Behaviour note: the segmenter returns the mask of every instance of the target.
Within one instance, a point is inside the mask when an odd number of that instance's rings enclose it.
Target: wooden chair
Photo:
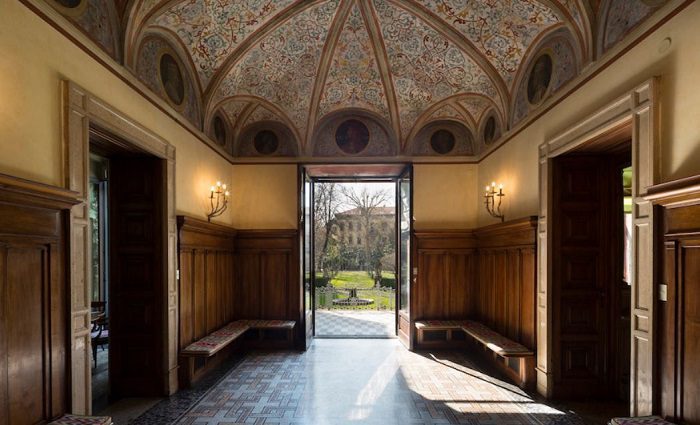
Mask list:
[[[91,333],[91,341],[93,357],[94,367],[97,366],[96,362],[97,350],[98,346],[104,346],[109,344],[109,333],[108,320],[106,316],[106,302],[100,301],[91,303],[91,320],[92,324]]]

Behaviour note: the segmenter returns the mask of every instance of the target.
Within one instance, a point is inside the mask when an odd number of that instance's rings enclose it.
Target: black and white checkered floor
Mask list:
[[[339,310],[316,310],[315,315],[316,337],[358,337],[381,338],[391,338],[395,337],[395,313],[390,311]]]

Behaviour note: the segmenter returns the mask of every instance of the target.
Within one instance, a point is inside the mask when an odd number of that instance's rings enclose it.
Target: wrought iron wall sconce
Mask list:
[[[219,216],[227,209],[228,203],[228,198],[230,193],[227,189],[227,185],[217,181],[216,185],[211,187],[210,192],[210,200],[211,210],[207,215],[209,223],[213,217]]]
[[[501,212],[502,199],[505,195],[503,192],[503,184],[498,184],[498,192],[496,183],[492,182],[490,186],[486,186],[484,198],[485,198],[485,205],[488,212],[492,217],[501,219],[501,222],[504,222],[504,215],[502,211]]]

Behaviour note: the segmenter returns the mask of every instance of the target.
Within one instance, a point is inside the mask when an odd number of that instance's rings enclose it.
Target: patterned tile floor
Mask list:
[[[583,424],[577,416],[551,407],[531,397],[518,388],[490,374],[469,356],[458,352],[413,353],[404,349],[396,339],[317,339],[307,352],[253,352],[219,382],[189,411],[176,423],[181,424],[233,425],[238,424],[281,425],[365,424],[374,425],[404,424],[427,425],[452,424],[489,425],[542,424]]]
[[[356,337],[379,338],[391,338],[395,337],[395,313],[387,311],[340,310],[316,310],[315,314],[316,336],[321,337]]]

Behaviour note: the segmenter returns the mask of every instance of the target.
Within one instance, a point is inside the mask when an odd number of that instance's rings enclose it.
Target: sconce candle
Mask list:
[[[220,215],[227,209],[228,203],[228,198],[231,193],[227,190],[227,185],[220,182],[220,181],[216,183],[216,185],[211,187],[209,199],[210,199],[211,210],[207,216],[210,223],[211,219]]]
[[[496,189],[497,185],[496,182],[492,182],[490,186],[488,185],[486,186],[484,198],[485,198],[485,205],[487,210],[490,215],[496,218],[500,218],[502,223],[504,221],[504,215],[501,211],[502,199],[505,195],[503,192],[503,184],[498,184],[498,192]]]

